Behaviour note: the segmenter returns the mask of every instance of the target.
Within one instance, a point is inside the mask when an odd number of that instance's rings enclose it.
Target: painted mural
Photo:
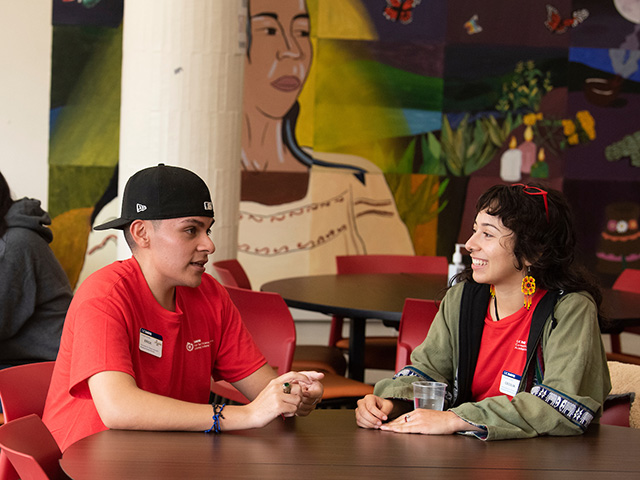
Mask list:
[[[122,53],[122,32],[123,0],[104,2],[97,0],[70,1],[66,0],[53,0],[53,27],[49,166],[49,208],[55,240],[52,247],[74,287],[91,272],[115,260],[115,236],[111,233],[92,232],[92,225],[107,203],[117,195],[117,171],[119,144],[120,84]]]
[[[308,6],[304,0],[250,0],[249,5],[249,38],[246,57],[243,104],[242,175],[238,258],[256,287],[275,278],[335,272],[335,255],[386,253],[413,254],[414,250],[407,228],[398,214],[393,196],[381,169],[364,156],[318,148],[323,142],[314,142],[301,147],[296,129],[303,107],[297,98],[310,75],[314,54]],[[336,111],[321,112],[324,102],[318,99],[323,81],[317,74],[310,83],[317,88],[311,95],[311,105],[322,120],[332,117],[334,126],[326,129],[337,142],[351,143],[358,140],[358,131],[341,130],[338,117],[351,115],[348,104]],[[374,33],[366,21],[352,23],[351,34],[369,39]],[[336,69],[334,74],[343,78],[343,89],[347,89],[346,72],[338,73],[341,65],[335,57],[328,65]],[[313,136],[323,134],[322,123],[314,123]],[[360,73],[356,67],[351,77],[356,85]],[[325,97],[329,102],[340,101],[328,91]],[[341,140],[337,133],[350,137]]]
[[[640,268],[640,1],[636,0],[299,0],[250,0],[242,141],[242,194],[238,255],[256,287],[272,278],[332,271],[335,255],[357,253],[409,253],[452,256],[455,242],[464,242],[471,232],[475,198],[491,184],[535,181],[564,191],[575,209],[582,259],[608,286],[624,267]],[[72,270],[78,273],[85,259],[77,253],[88,241],[91,218],[101,211],[117,162],[117,118],[121,32],[116,25],[54,26],[54,70],[52,74],[51,209],[55,224],[73,225],[73,234],[57,252],[70,254]],[[109,239],[95,240],[95,248],[109,248]],[[62,6],[74,4],[56,0]]]

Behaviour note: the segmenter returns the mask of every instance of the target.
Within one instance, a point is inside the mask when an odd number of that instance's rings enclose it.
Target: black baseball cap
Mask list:
[[[128,180],[124,190],[121,213],[121,217],[94,227],[95,230],[122,229],[135,220],[157,220],[198,216],[214,217],[213,207],[209,190],[206,184],[198,175],[191,171],[183,168],[160,164],[154,167],[150,167],[137,172]]]

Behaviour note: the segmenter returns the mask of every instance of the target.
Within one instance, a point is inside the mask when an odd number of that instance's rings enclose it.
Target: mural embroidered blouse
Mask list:
[[[359,166],[366,170],[364,185],[350,170],[313,165],[310,170],[308,191],[302,199],[278,205],[266,205],[251,201],[241,201],[240,209],[238,257],[255,288],[269,281],[280,278],[305,275],[335,273],[335,256],[359,254],[413,254],[414,250],[408,230],[400,218],[392,194],[380,169],[365,159],[347,155],[322,153],[313,157],[324,160]]]

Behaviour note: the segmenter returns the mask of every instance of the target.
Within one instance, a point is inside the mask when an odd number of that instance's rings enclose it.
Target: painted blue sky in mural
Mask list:
[[[640,82],[640,65],[638,60],[640,59],[640,51],[635,50],[602,49],[588,48],[571,48],[569,52],[569,61],[583,64],[592,68],[613,74],[619,74],[623,77],[632,80]]]

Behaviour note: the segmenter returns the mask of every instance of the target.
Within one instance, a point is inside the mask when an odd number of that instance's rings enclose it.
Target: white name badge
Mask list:
[[[152,332],[141,327],[140,332],[139,345],[139,349],[144,352],[148,353],[156,357],[161,358],[162,354],[163,339],[161,335]]]
[[[517,394],[519,385],[521,380],[521,376],[512,373],[505,370],[502,374],[499,391],[505,394],[513,397]]]

